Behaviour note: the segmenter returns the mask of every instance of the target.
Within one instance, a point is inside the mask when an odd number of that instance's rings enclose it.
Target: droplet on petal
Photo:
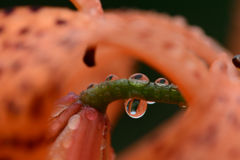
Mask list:
[[[103,135],[106,135],[108,132],[108,127],[105,125],[103,129]]]
[[[104,139],[102,139],[101,144],[100,150],[102,150],[106,148],[107,144],[106,140]]]
[[[107,77],[105,81],[112,81],[120,79],[115,75],[112,74],[108,76]]]
[[[165,86],[169,85],[168,79],[167,81],[165,78],[158,78],[154,83],[159,86]]]
[[[147,85],[150,81],[149,82],[149,78],[145,75],[141,73],[137,73],[135,74],[134,74],[128,79],[130,84],[134,86],[139,86],[139,87]]]
[[[98,116],[98,111],[96,109],[92,108],[88,108],[86,113],[86,117],[90,120],[95,120]]]
[[[67,109],[67,106],[63,105],[57,105],[57,106],[53,108],[53,110],[51,114],[52,117],[56,117],[57,116],[61,113],[66,109]]]
[[[71,146],[73,141],[72,137],[68,137],[64,139],[63,138],[62,145],[65,149],[72,147]]]
[[[69,119],[68,124],[69,129],[74,130],[76,130],[79,125],[80,121],[80,115],[74,115]]]
[[[97,83],[92,83],[88,85],[87,89],[93,88],[96,84],[97,86]]]
[[[127,99],[125,103],[125,110],[128,115],[133,118],[138,118],[142,117],[145,113],[147,109],[147,101],[143,100],[135,99]]]

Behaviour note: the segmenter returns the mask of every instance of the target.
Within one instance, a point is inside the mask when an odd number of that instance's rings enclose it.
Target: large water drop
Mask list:
[[[142,117],[145,113],[147,109],[147,101],[143,100],[135,99],[127,99],[125,103],[125,110],[128,115],[133,118],[138,118]]]
[[[112,81],[120,79],[115,75],[112,74],[108,76],[107,77],[105,81]]]
[[[130,84],[135,86],[139,86],[139,87],[147,85],[149,82],[149,78],[145,75],[141,73],[138,73],[131,75],[128,80],[129,80],[129,82]]]

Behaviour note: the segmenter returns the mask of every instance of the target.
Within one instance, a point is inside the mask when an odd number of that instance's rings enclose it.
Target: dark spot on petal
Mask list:
[[[23,49],[24,47],[23,42],[19,42],[17,43],[13,46],[17,49]]]
[[[0,77],[3,72],[4,71],[2,67],[0,67]]]
[[[92,67],[95,66],[95,57],[96,47],[88,47],[86,51],[83,59],[85,63],[88,67]]]
[[[4,27],[2,26],[0,26],[0,32],[1,34],[4,30]]]
[[[31,150],[35,148],[41,146],[39,145],[47,144],[46,134],[40,134],[39,136],[32,138],[28,138],[18,136],[20,135],[15,135],[11,137],[1,137],[0,140],[0,148],[2,147],[4,148],[9,147],[13,147],[14,149],[18,149],[22,148],[26,149]]]
[[[13,160],[13,158],[5,156],[1,156],[3,157],[0,157],[0,160]]]
[[[66,21],[61,19],[57,19],[56,21],[56,25],[66,25],[68,23]]]
[[[23,35],[28,33],[29,32],[29,28],[25,27],[26,28],[22,28],[19,32],[19,35]]]
[[[7,107],[6,105],[7,109],[6,107],[8,113],[9,113],[14,116],[16,116],[20,114],[21,110],[20,108],[22,108],[16,104],[17,103],[12,100],[8,100],[10,101],[7,101]]]
[[[216,142],[217,135],[219,131],[218,127],[215,125],[210,125],[205,131],[196,133],[196,134],[192,136],[193,143],[197,146],[202,145],[213,145],[214,143],[215,142]]]
[[[32,82],[27,81],[29,80],[25,80],[21,82],[19,86],[20,90],[24,93],[25,93],[31,90],[33,87],[31,83]]]
[[[14,10],[14,8],[13,7],[9,7],[9,8],[4,9],[4,11],[3,11],[6,16],[10,15]]]
[[[201,77],[200,73],[198,71],[194,71],[193,74],[193,75],[196,79],[200,79]]]
[[[163,48],[168,50],[174,48],[174,44],[171,42],[166,42],[164,43],[163,44]]]
[[[43,31],[39,30],[41,31],[37,31],[35,34],[38,38],[43,37],[45,35]]]
[[[14,73],[15,71],[15,73],[19,71],[22,67],[21,63],[18,61],[14,62],[12,65],[12,69]]]
[[[219,65],[221,66],[219,66],[221,71],[224,72],[226,72],[227,68],[227,64],[225,62],[221,62]]]
[[[21,145],[21,140],[18,136],[14,136],[10,141],[11,141],[11,145],[16,148],[21,146],[22,144]]]
[[[228,153],[229,159],[239,159],[240,155],[239,149],[236,145],[236,147],[231,147],[233,148],[229,149]]]
[[[229,101],[229,97],[228,99],[227,95],[223,94],[219,94],[218,96],[217,94],[216,100],[217,102],[222,103],[227,103]]]
[[[43,114],[43,106],[44,108],[43,104],[44,98],[41,96],[36,96],[32,102],[30,110],[30,117],[33,119],[39,119]]]
[[[236,99],[236,103],[239,104],[240,104],[240,99],[239,95]]]
[[[32,5],[34,6],[30,6],[30,10],[33,12],[35,12],[39,11],[42,7],[43,6],[37,5]]]
[[[230,113],[228,116],[229,121],[230,123],[235,129],[240,130],[240,121],[238,117],[235,113]]]
[[[8,42],[7,41],[3,41],[2,45],[4,49],[10,48],[11,46],[12,45]]]
[[[38,137],[30,139],[25,140],[25,145],[26,149],[31,150],[37,147],[38,147],[43,144],[46,140],[45,135],[43,134]]]

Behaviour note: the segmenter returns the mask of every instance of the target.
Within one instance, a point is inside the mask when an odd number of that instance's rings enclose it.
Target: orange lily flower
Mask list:
[[[115,123],[117,118],[119,109],[110,106],[107,114],[102,113],[78,100],[78,96],[74,93],[86,89],[87,85],[93,81],[99,84],[108,74],[115,74],[122,78],[130,75],[135,64],[133,57],[147,64],[163,74],[177,85],[187,102],[188,108],[185,114],[171,123],[171,127],[166,127],[160,136],[156,134],[151,141],[147,138],[119,156],[120,160],[145,159],[231,159],[240,159],[239,118],[239,108],[240,98],[238,77],[238,73],[232,64],[230,53],[222,48],[198,29],[187,25],[181,18],[174,18],[154,12],[132,11],[117,11],[103,12],[100,1],[92,0],[72,0],[73,3],[80,11],[72,11],[68,9],[28,7],[2,10],[0,14],[0,106],[0,159],[23,159],[72,160],[79,159],[94,160],[98,159],[111,160],[116,158],[110,142],[110,122]]]

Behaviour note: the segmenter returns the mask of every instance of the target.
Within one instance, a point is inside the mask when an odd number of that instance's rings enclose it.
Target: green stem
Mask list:
[[[137,80],[130,81],[126,79],[118,79],[120,80],[110,81],[104,82],[94,86],[94,87],[80,93],[79,99],[86,105],[88,105],[95,108],[105,114],[108,104],[116,100],[133,98],[136,99],[142,99],[148,101],[153,101],[157,102],[175,104],[180,105],[184,105],[186,104],[184,99],[179,91],[175,85],[171,85],[159,86],[152,82],[145,84],[147,83],[143,81]]]

